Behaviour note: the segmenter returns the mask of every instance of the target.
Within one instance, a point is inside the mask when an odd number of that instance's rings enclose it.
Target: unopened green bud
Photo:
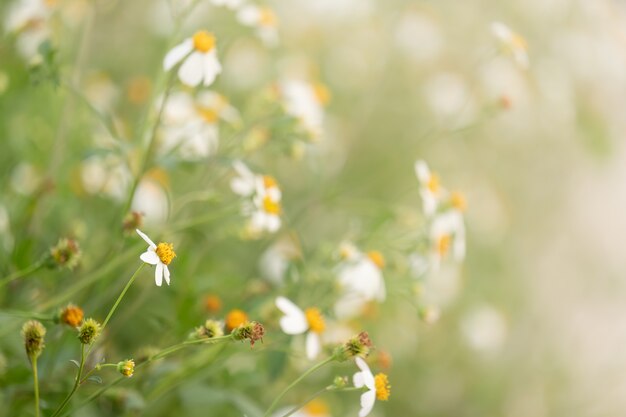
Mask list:
[[[122,361],[117,364],[117,369],[123,376],[128,377],[132,377],[134,373],[135,364],[133,360],[131,359],[127,359],[129,360]]]
[[[78,339],[85,345],[93,343],[100,334],[101,326],[95,319],[89,318],[83,322],[79,329]]]
[[[336,388],[345,388],[348,384],[348,378],[344,376],[336,376],[333,381],[333,387]]]
[[[44,341],[44,337],[46,333],[45,327],[38,321],[34,320],[30,320],[23,325],[22,330],[22,337],[23,335],[25,349],[28,356],[31,360],[39,356],[45,346]]]

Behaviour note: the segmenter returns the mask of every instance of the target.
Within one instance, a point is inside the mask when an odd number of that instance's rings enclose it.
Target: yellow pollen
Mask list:
[[[226,317],[225,322],[227,329],[231,331],[236,328],[245,323],[249,321],[248,316],[245,312],[239,309],[234,309],[229,312]]]
[[[268,175],[264,175],[263,178],[263,183],[265,188],[268,189],[273,187],[277,187],[277,182],[273,177]]]
[[[375,376],[375,380],[376,396],[378,400],[383,401],[387,401],[390,396],[391,387],[389,383],[387,375],[383,373],[380,373]]]
[[[330,91],[324,84],[320,83],[315,83],[313,86],[314,93],[316,98],[320,104],[324,106],[328,104],[329,103],[331,99],[331,95]]]
[[[305,313],[306,319],[308,323],[310,330],[316,333],[322,333],[325,329],[325,322],[323,317],[321,313],[318,308],[313,307],[305,309]]]
[[[314,416],[324,416],[329,415],[330,411],[328,405],[323,401],[319,399],[314,399],[305,406],[303,408],[307,415]]]
[[[373,250],[375,251],[370,251],[366,254],[372,262],[380,269],[384,268],[386,262],[384,257],[379,251]]]
[[[259,22],[261,26],[270,27],[276,27],[278,22],[277,18],[273,11],[270,8],[264,7],[260,9],[260,11]]]
[[[176,253],[175,253],[173,248],[173,244],[169,243],[164,243],[162,242],[157,245],[156,253],[163,264],[168,265],[170,264],[172,260],[176,257]]]
[[[203,107],[199,106],[198,108],[197,106],[197,111],[202,118],[208,123],[214,123],[218,120],[219,116],[216,110],[208,107]]]
[[[467,203],[465,198],[463,194],[459,192],[452,192],[450,196],[450,204],[456,209],[462,212],[466,210],[467,206]]]
[[[440,256],[444,256],[448,251],[450,247],[452,238],[451,235],[446,234],[448,235],[443,235],[437,240],[436,244],[436,248],[437,252]]]
[[[206,31],[198,31],[192,37],[193,41],[193,45],[196,50],[203,53],[207,53],[214,48],[216,43],[216,39],[214,35]]]
[[[426,184],[427,188],[433,193],[437,192],[439,188],[439,179],[437,175],[433,173],[430,177]]]
[[[270,214],[274,214],[278,215],[281,211],[281,207],[279,202],[276,202],[272,200],[269,196],[265,196],[263,199],[263,205],[264,211]]]

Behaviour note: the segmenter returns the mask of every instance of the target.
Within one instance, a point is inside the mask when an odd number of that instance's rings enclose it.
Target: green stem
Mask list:
[[[88,372],[85,375],[80,382],[81,385],[95,372],[100,370],[101,368],[108,367],[117,367],[117,364],[108,364],[104,363],[106,364],[101,364],[97,365]]]
[[[23,277],[36,271],[44,266],[44,260],[40,260],[25,268],[15,272],[7,277],[3,278],[0,282],[0,288],[19,278]]]
[[[104,321],[102,325],[102,329],[103,331],[108,322],[117,308],[122,299],[136,278],[141,269],[146,265],[142,262],[141,264],[134,273],[131,277],[126,285],[118,297],[116,301],[110,310]]]
[[[275,408],[280,400],[284,397],[285,394],[301,381],[309,375],[326,365],[334,361],[336,357],[332,356],[313,366],[308,370],[301,375],[282,391],[274,400],[263,416],[264,417],[268,417]]]
[[[22,311],[14,310],[0,310],[0,314],[10,316],[17,317],[21,318],[34,319],[42,321],[53,321],[54,317],[50,315],[33,312]]]
[[[70,392],[59,406],[52,415],[51,417],[55,417],[59,415],[63,410],[78,388],[81,382],[81,377],[84,367],[86,354],[85,356],[85,345],[81,345],[81,359],[79,367],[72,390]]]
[[[309,397],[304,401],[290,410],[287,414],[286,414],[281,417],[288,417],[292,415],[303,407],[314,399],[332,388],[332,386],[330,387],[326,387],[320,390],[311,396]]]
[[[39,417],[40,413],[39,400],[39,384],[38,379],[37,360],[37,356],[33,355],[33,357],[31,361],[33,372],[34,385],[35,405],[35,413],[36,417]]]

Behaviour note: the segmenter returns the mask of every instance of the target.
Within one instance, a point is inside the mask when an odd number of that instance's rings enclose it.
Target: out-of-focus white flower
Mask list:
[[[321,350],[320,334],[325,330],[325,321],[318,308],[310,307],[303,311],[291,301],[284,297],[277,297],[275,303],[278,309],[284,314],[279,323],[281,328],[286,334],[293,335],[297,335],[307,333],[306,338],[306,350],[307,358],[311,360],[315,359]]]
[[[155,265],[155,282],[157,286],[162,286],[163,277],[169,286],[170,284],[170,273],[168,266],[176,256],[171,243],[165,243],[161,242],[157,245],[145,234],[136,228],[136,231],[145,242],[149,245],[146,251],[140,255],[140,259],[144,262],[151,265]]]
[[[17,49],[24,59],[34,59],[38,54],[38,49],[39,45],[50,37],[50,30],[48,26],[48,21],[53,11],[55,1],[39,0],[18,0],[8,9],[4,23],[5,31],[11,33],[15,33],[18,35],[17,44]]]
[[[341,289],[342,293],[335,304],[335,312],[338,318],[346,318],[353,317],[362,313],[366,304],[371,301],[383,302],[386,297],[386,292],[382,269],[384,265],[384,259],[380,253],[376,251],[372,251],[366,254],[360,252],[357,248],[352,245],[344,242],[341,246],[341,253],[346,256],[337,269],[338,282]]]
[[[432,254],[433,262],[433,269],[437,270],[443,258],[450,253],[455,261],[459,262],[464,259],[466,250],[465,233],[465,228],[462,213],[457,210],[450,210],[436,216],[431,223],[429,235],[433,246]]]
[[[23,195],[29,195],[36,191],[42,181],[41,176],[34,166],[25,162],[20,162],[13,170],[11,174],[10,184],[14,191]]]
[[[184,84],[194,87],[201,83],[205,86],[211,85],[222,69],[217,57],[216,39],[213,34],[206,31],[198,31],[191,37],[186,39],[167,53],[163,61],[164,70],[168,71],[182,61],[182,64],[178,71],[179,78]]]
[[[205,158],[216,152],[219,144],[219,131],[218,122],[222,120],[232,123],[237,123],[240,118],[238,111],[230,105],[225,97],[213,91],[203,91],[195,98],[185,92],[178,92],[171,95],[167,101],[164,109],[162,126],[163,140],[162,147],[165,152],[176,150],[184,160],[195,160]]]
[[[251,4],[249,4],[240,8],[237,14],[237,19],[242,24],[254,28],[258,37],[268,46],[275,46],[278,42],[278,20],[273,10],[265,6],[263,7]]]
[[[295,239],[288,236],[284,236],[268,248],[261,256],[259,262],[259,267],[264,278],[276,285],[282,284],[290,261],[300,256],[300,250]]]
[[[104,156],[96,155],[90,157],[83,161],[81,165],[81,178],[83,186],[86,192],[90,194],[104,194],[116,200],[120,201],[126,198],[132,179],[131,172],[122,160],[114,155],[109,154]]]
[[[424,91],[426,100],[433,113],[449,125],[448,128],[456,128],[469,124],[476,116],[476,102],[466,80],[459,74],[451,72],[441,72],[434,75],[424,82]]]
[[[142,213],[146,224],[162,224],[167,220],[169,213],[169,201],[168,196],[162,183],[156,178],[147,177],[142,179],[138,186],[132,201],[131,207],[131,211]]]
[[[93,106],[102,113],[109,114],[118,99],[120,95],[119,89],[107,73],[99,71],[97,72],[90,73],[86,78],[83,89],[85,95]]]
[[[327,104],[330,99],[330,94],[327,88],[321,84],[313,84],[298,80],[286,80],[279,83],[279,92],[285,112],[298,120],[306,131],[311,135],[312,139],[318,139],[322,132],[324,116],[323,106]]]
[[[488,306],[481,306],[466,315],[461,324],[461,330],[469,345],[478,351],[487,352],[492,352],[499,349],[505,341],[507,330],[506,322],[501,313],[492,307]]]
[[[440,28],[433,19],[424,14],[411,11],[402,16],[397,25],[394,33],[396,42],[408,58],[417,63],[431,61],[438,57],[441,52],[444,43]]]
[[[501,47],[505,52],[510,54],[520,67],[526,69],[529,65],[528,49],[526,40],[521,36],[513,31],[506,25],[500,22],[493,22],[491,25],[491,31],[500,44]]]
[[[273,177],[266,175],[260,175],[253,173],[242,161],[235,161],[233,166],[238,175],[230,181],[231,189],[237,194],[245,198],[243,206],[243,214],[249,217],[248,232],[253,236],[266,232],[274,233],[281,227],[281,220],[280,215],[282,210],[280,201],[282,197],[281,191],[276,181]]]
[[[215,6],[228,8],[232,10],[236,10],[245,2],[242,0],[212,0],[209,2]]]
[[[437,174],[431,172],[426,162],[422,160],[417,160],[414,166],[415,172],[419,182],[420,186],[419,192],[422,200],[424,215],[431,216],[436,212],[441,194],[439,178]]]
[[[387,401],[390,395],[390,387],[386,374],[380,373],[374,376],[366,362],[361,357],[356,357],[355,361],[361,372],[354,373],[353,378],[354,387],[361,388],[365,388],[368,390],[362,394],[360,398],[360,402],[361,408],[358,415],[360,417],[366,417],[372,410],[376,400]]]

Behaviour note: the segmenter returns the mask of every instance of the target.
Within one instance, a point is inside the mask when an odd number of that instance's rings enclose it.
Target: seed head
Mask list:
[[[46,333],[45,327],[38,321],[34,320],[30,320],[23,325],[22,330],[22,337],[23,335],[25,349],[28,356],[31,360],[39,356],[45,346],[44,341],[44,337]]]
[[[265,330],[263,325],[255,321],[247,322],[241,325],[232,331],[233,339],[240,341],[248,339],[252,348],[257,340],[262,340],[265,333]]]
[[[61,238],[57,244],[50,249],[51,265],[61,268],[65,267],[71,270],[77,266],[80,260],[82,254],[78,243],[73,239]]]
[[[59,315],[59,320],[63,323],[75,328],[79,326],[84,318],[84,314],[83,310],[79,307],[72,304],[70,304],[62,309]]]
[[[95,319],[89,318],[83,322],[78,331],[79,332],[78,337],[82,344],[88,345],[92,343],[96,340],[99,335],[101,330],[101,326]]]

